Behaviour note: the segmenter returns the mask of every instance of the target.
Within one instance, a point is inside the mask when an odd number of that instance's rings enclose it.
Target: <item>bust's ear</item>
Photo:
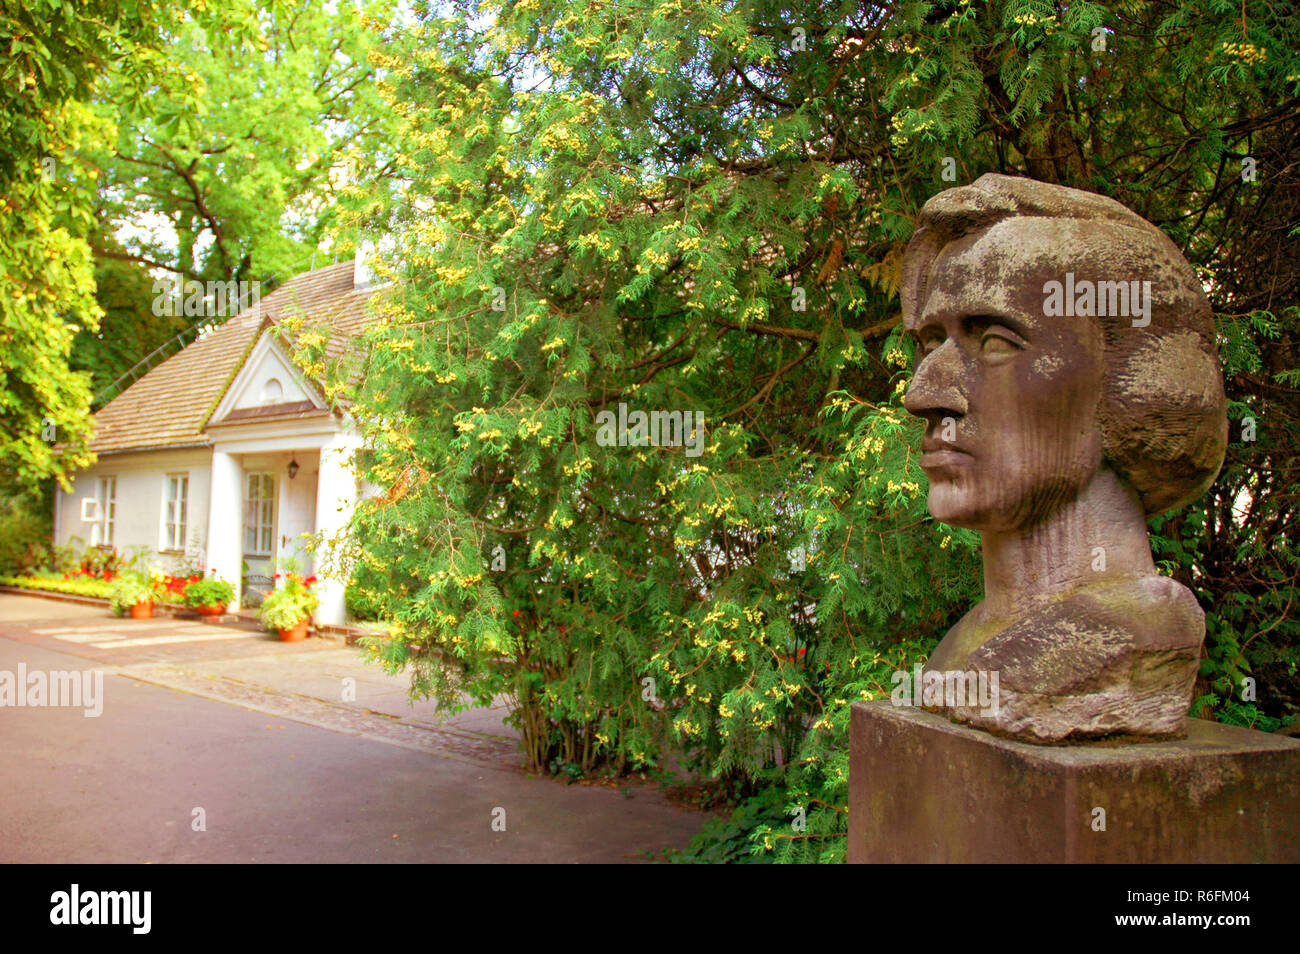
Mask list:
[[[1114,470],[1138,495],[1148,517],[1182,507],[1200,497],[1216,479],[1225,457],[1228,434],[1225,396],[1217,355],[1208,351],[1203,337],[1190,328],[1144,335],[1135,348],[1121,354],[1109,347],[1107,357],[1108,370],[1099,412],[1106,458]]]

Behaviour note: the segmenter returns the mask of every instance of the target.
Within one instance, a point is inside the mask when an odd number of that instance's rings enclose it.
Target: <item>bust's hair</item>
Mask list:
[[[1224,458],[1228,426],[1211,309],[1194,270],[1173,242],[1159,229],[1119,203],[1104,196],[1029,179],[987,174],[968,186],[949,189],[932,197],[924,206],[902,264],[901,296],[904,319],[915,316],[927,301],[932,267],[945,247],[955,240],[1019,216],[1076,220],[1115,231],[1115,240],[1102,251],[1061,249],[1062,272],[1070,269],[1071,256],[1085,257],[1118,277],[1151,281],[1150,325],[1136,328],[1128,317],[1062,319],[1096,322],[1103,337],[1105,366],[1099,417],[1106,463],[1136,491],[1148,516],[1185,505],[1200,496],[1215,479]]]

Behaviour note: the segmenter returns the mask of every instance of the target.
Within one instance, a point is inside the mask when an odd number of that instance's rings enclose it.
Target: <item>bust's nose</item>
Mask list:
[[[955,342],[950,338],[924,358],[917,368],[904,398],[904,407],[911,414],[929,419],[951,415],[957,417],[968,414],[969,406],[962,388],[963,372],[961,357]]]

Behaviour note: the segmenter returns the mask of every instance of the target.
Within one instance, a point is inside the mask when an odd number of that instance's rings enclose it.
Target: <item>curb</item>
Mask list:
[[[213,678],[185,671],[161,672],[145,667],[120,666],[115,674],[132,680],[320,729],[482,767],[522,775],[525,769],[513,762],[518,753],[513,743],[494,755],[470,755],[456,749],[455,742],[465,743],[479,741],[488,744],[500,743],[500,737],[449,730],[367,709],[352,710],[327,701],[262,685],[238,686],[284,702],[284,706],[269,704],[265,701],[232,698],[212,688],[195,686],[194,681]],[[346,712],[369,725],[342,727],[294,710],[293,704],[297,699]],[[425,744],[394,737],[391,732],[376,731],[378,727],[411,729]],[[242,681],[226,677],[217,677],[216,684],[236,685]]]

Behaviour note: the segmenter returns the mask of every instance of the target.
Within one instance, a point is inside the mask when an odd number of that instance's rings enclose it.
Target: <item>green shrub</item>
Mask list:
[[[44,566],[48,562],[50,551],[51,523],[47,518],[20,504],[8,501],[0,503],[0,572],[19,575]]]

